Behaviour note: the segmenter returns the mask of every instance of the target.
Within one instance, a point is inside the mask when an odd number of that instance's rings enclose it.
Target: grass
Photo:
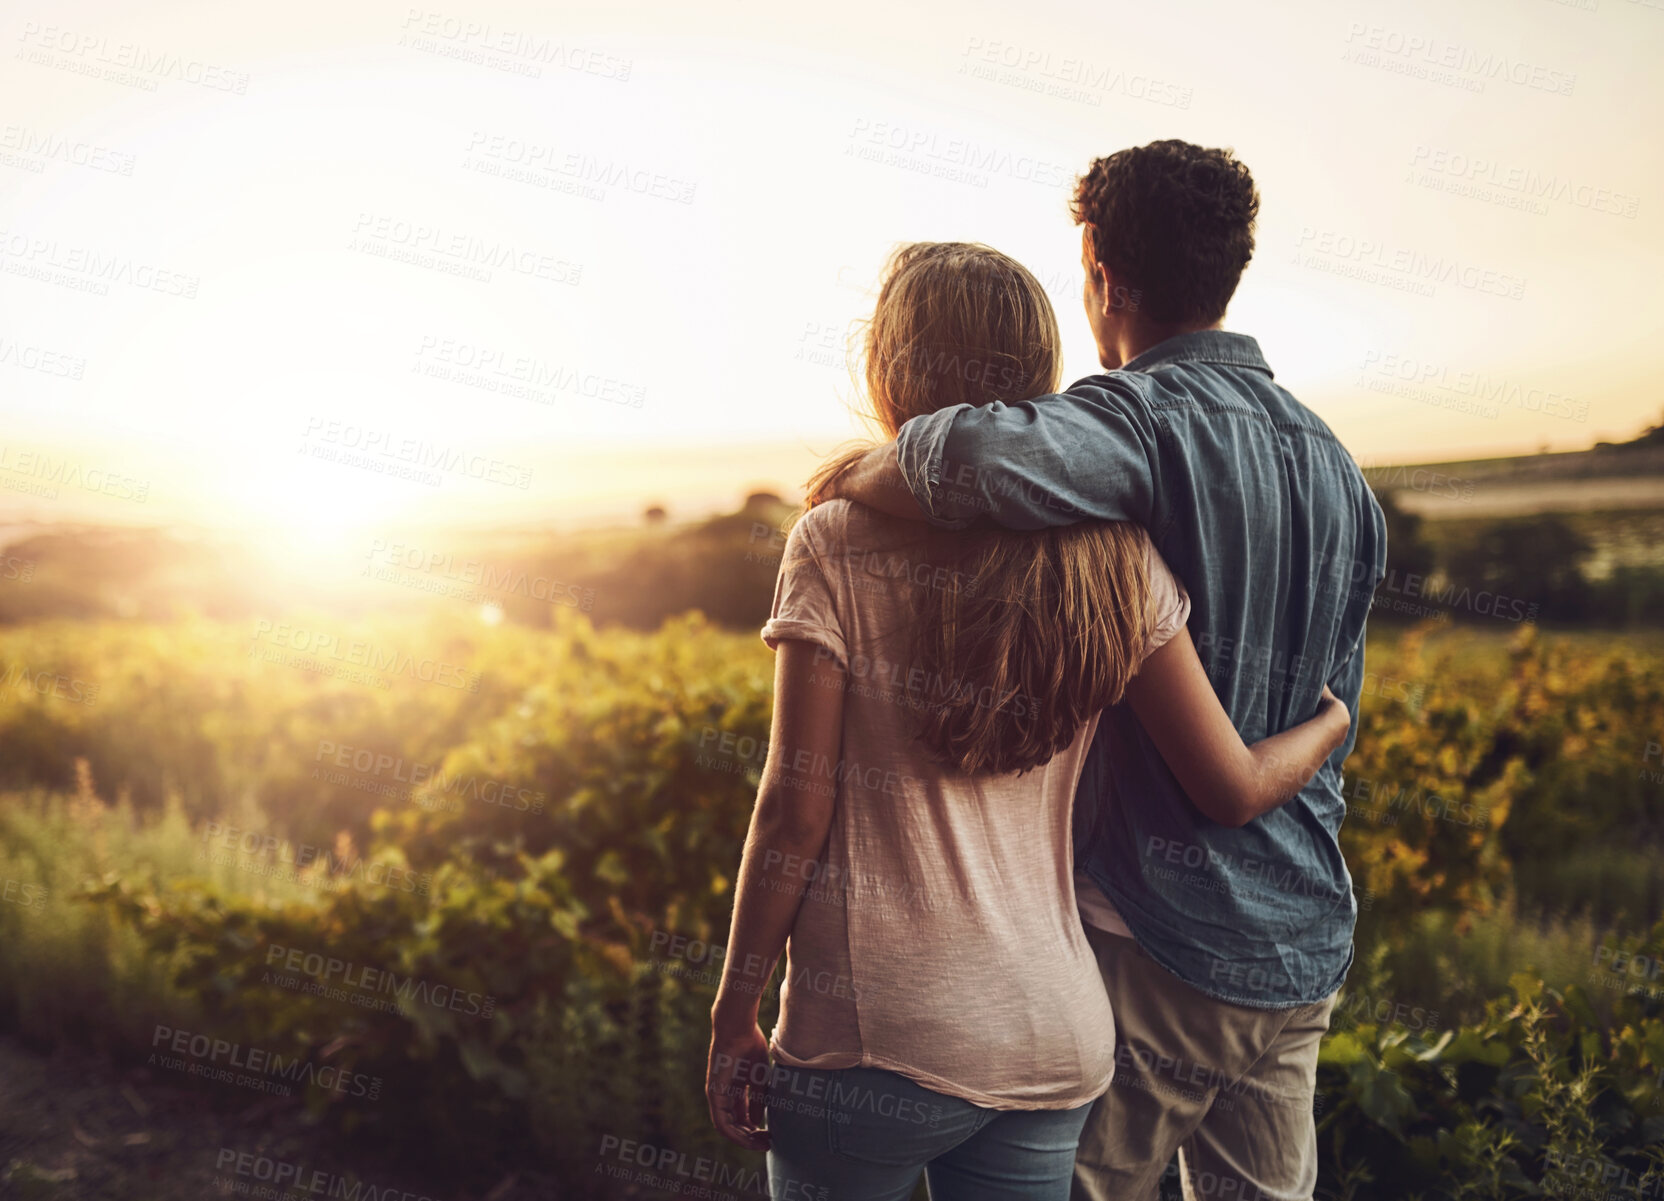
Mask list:
[[[192,878],[205,880],[221,892],[286,900],[317,896],[303,885],[252,875],[198,857],[201,841],[176,804],[146,820],[124,803],[105,804],[84,778],[81,792],[70,795],[0,794],[0,881],[12,881],[12,895],[40,903],[0,905],[0,977],[9,981],[11,1012],[0,1010],[0,1025],[44,1042],[95,1040],[114,1046],[142,1045],[159,1014],[180,1021],[192,1003],[166,986],[160,964],[146,957],[134,935],[73,898],[78,890],[120,864],[124,875],[167,883]],[[1486,1000],[1504,994],[1513,973],[1530,971],[1555,988],[1587,981],[1602,941],[1633,930],[1659,910],[1661,882],[1655,856],[1629,848],[1585,848],[1521,877],[1515,896],[1487,913],[1457,914],[1433,909],[1387,928],[1362,929],[1350,990],[1437,1014],[1444,1025],[1478,1018]]]
[[[1570,848],[1551,858],[1514,862],[1515,886],[1523,908],[1535,916],[1549,919],[1558,914],[1582,914],[1603,926],[1629,933],[1642,932],[1664,912],[1664,852],[1657,847],[1590,845]]]
[[[1447,654],[1458,670],[1485,668],[1506,657],[1511,643],[1521,631],[1518,624],[1499,620],[1486,625],[1477,623],[1415,629],[1424,638],[1423,655],[1429,663]],[[1553,640],[1580,656],[1635,658],[1664,656],[1664,629],[1640,629],[1624,631],[1577,629],[1552,629]],[[1366,655],[1373,671],[1375,663],[1396,658],[1400,644],[1411,631],[1411,626],[1375,621],[1369,627]]]
[[[1547,986],[1561,991],[1569,984],[1587,984],[1599,944],[1611,933],[1587,916],[1537,918],[1523,913],[1512,899],[1483,914],[1455,914],[1431,909],[1361,942],[1346,989],[1410,1010],[1423,1009],[1429,1027],[1442,1028],[1480,1019],[1487,1001],[1506,994],[1510,978],[1519,972],[1540,977]],[[1597,990],[1590,991],[1599,1012],[1604,1010]]]
[[[12,901],[0,904],[0,976],[8,985],[0,994],[0,1027],[44,1043],[113,1047],[144,1046],[155,1023],[167,1014],[172,1025],[195,1008],[165,982],[164,965],[146,954],[135,933],[77,898],[76,893],[119,867],[123,877],[169,883],[186,879],[205,880],[223,893],[301,900],[316,894],[299,884],[247,874],[199,857],[202,843],[175,799],[159,814],[143,818],[124,800],[110,805],[97,796],[83,764],[77,793],[69,795],[34,792],[0,794],[0,887]]]

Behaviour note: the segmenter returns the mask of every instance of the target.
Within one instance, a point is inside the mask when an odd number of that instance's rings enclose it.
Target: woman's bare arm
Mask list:
[[[841,743],[845,671],[807,641],[788,639],[780,642],[776,662],[774,713],[768,753],[741,862],[721,984],[712,1012],[713,1035],[707,1073],[707,1100],[713,1122],[723,1135],[749,1150],[767,1150],[769,1137],[763,1127],[763,1105],[770,1068],[766,1041],[758,1025],[759,1004],[795,922],[807,883],[822,877],[818,862],[826,847],[833,814]]]
[[[1241,826],[1288,801],[1297,793],[1348,735],[1351,719],[1344,705],[1325,687],[1317,715],[1291,729],[1247,746],[1224,710],[1204,670],[1187,630],[1183,628],[1169,641],[1149,656],[1128,686],[1126,696],[1143,727],[1194,804],[1206,817],[1225,826]]]

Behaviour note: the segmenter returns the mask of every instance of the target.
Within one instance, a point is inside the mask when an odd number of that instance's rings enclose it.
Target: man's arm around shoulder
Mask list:
[[[1132,385],[1113,376],[1096,376],[1076,383],[1069,391],[1008,405],[997,401],[982,406],[958,405],[914,418],[905,424],[896,442],[868,453],[832,485],[826,497],[841,496],[904,518],[928,521],[949,528],[963,528],[983,516],[1006,528],[1031,530],[1072,524],[1091,519],[1131,520],[1150,525],[1159,495],[1155,424]]]
[[[819,497],[810,498],[812,503],[838,498],[843,498],[904,519],[922,522],[928,518],[917,500],[900,468],[896,442],[892,441],[872,448],[829,484]]]

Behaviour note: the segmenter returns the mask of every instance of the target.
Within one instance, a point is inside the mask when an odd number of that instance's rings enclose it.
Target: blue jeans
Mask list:
[[[774,1066],[768,1102],[770,1196],[775,1201],[907,1201],[923,1171],[933,1201],[991,1201],[996,1198],[1026,1201],[1068,1201],[1077,1144],[1092,1104],[1066,1110],[994,1110],[931,1091],[896,1073],[872,1068],[823,1070]]]

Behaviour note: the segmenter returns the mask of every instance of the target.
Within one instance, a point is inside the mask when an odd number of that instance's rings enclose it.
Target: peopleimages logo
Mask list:
[[[497,59],[518,62],[524,69],[520,72],[538,78],[544,65],[625,83],[629,81],[635,62],[589,47],[572,44],[562,39],[522,30],[504,28],[434,10],[410,7],[402,24],[401,43],[420,50],[494,66]]]
[[[113,42],[106,36],[30,21],[25,23],[20,39],[28,49],[18,57],[29,55],[31,61],[42,62],[36,55],[59,55],[71,60],[80,59],[130,70],[142,76],[176,80],[238,95],[246,94],[250,78],[247,74],[131,42]],[[154,80],[146,80],[149,90],[155,90]],[[53,65],[48,59],[43,65]]]
[[[145,503],[151,483],[69,458],[56,458],[48,453],[0,444],[0,472],[24,477],[44,484],[80,490],[116,499]],[[5,350],[4,340],[0,340],[0,354]]]
[[[1432,468],[1391,465],[1367,465],[1359,462],[1360,469],[1367,483],[1377,492],[1404,489],[1429,495],[1468,502],[1472,500],[1476,489],[1472,479],[1451,476]]]
[[[1470,400],[1482,408],[1483,415],[1495,417],[1504,408],[1585,422],[1589,413],[1589,402],[1505,377],[1472,370],[1453,370],[1443,363],[1410,356],[1371,350],[1363,357],[1359,385],[1369,387],[1372,378]],[[1392,391],[1388,388],[1372,388],[1377,391]]]
[[[1488,295],[1518,300],[1524,296],[1526,279],[1443,254],[1434,255],[1411,247],[1391,246],[1377,239],[1303,225],[1296,241],[1296,265],[1309,266],[1360,279],[1418,291],[1420,295],[1432,296],[1436,285],[1445,284]]]
[[[1356,1022],[1416,1030],[1428,1030],[1436,1028],[1440,1020],[1439,1010],[1430,1010],[1391,998],[1347,991],[1335,1009],[1335,1014],[1349,1016]]]
[[[1491,823],[1491,809],[1468,801],[1453,801],[1414,785],[1395,785],[1365,777],[1345,777],[1342,788],[1343,797],[1348,803],[1349,815],[1356,813],[1382,824],[1396,824],[1401,815],[1408,813],[1467,827],[1485,827]]]
[[[583,266],[546,252],[495,239],[487,239],[462,230],[449,230],[384,214],[359,212],[347,249],[441,270],[489,283],[493,270],[502,269],[521,276],[576,287],[581,281]]]
[[[0,364],[27,371],[33,371],[78,381],[84,378],[88,360],[83,356],[37,344],[21,343],[17,339],[0,336]]]
[[[0,883],[0,902],[13,904],[32,911],[38,911],[45,908],[49,895],[47,890],[40,885],[11,879],[7,879]]]
[[[408,1001],[473,1017],[491,1018],[496,1006],[495,997],[440,984],[298,948],[273,944],[266,950],[265,966],[310,978],[306,983],[271,976],[263,981],[372,1008],[387,1008],[380,1004],[383,997],[393,1001]],[[398,1012],[397,1004],[393,1004],[390,1011]]]
[[[857,654],[848,658],[843,687],[851,694],[932,711],[948,705],[969,703],[978,708],[1001,710],[1021,719],[1036,710],[1040,705],[1039,698],[1014,691],[1004,695],[993,685],[961,677],[951,678],[909,663]],[[814,667],[819,668],[836,659],[831,651],[817,645],[813,657]],[[811,676],[812,682],[820,682],[821,676]]]
[[[109,285],[118,284],[189,300],[197,299],[200,276],[171,270],[124,255],[60,241],[11,229],[0,230],[0,256],[44,272],[59,271],[66,277],[80,277],[81,282],[107,293]]]
[[[420,438],[402,437],[391,431],[313,416],[308,419],[302,438],[314,439],[321,445],[355,453],[368,463],[393,462],[427,470],[451,473],[480,481],[524,489],[530,488],[531,469],[451,445],[438,444]]]
[[[319,739],[314,764],[329,763],[335,767],[372,780],[392,781],[383,795],[397,795],[398,791],[390,785],[403,785],[406,792],[420,789],[421,801],[427,808],[437,806],[441,797],[453,797],[458,802],[453,809],[459,811],[464,800],[535,814],[543,811],[546,793],[471,774],[448,774],[431,763],[408,762],[401,756]],[[335,783],[347,781],[331,779],[315,766],[311,777]]]
[[[1473,194],[1481,198],[1489,196],[1491,191],[1515,195],[1532,202],[1554,201],[1596,212],[1631,218],[1638,216],[1639,198],[1632,194],[1518,164],[1503,163],[1484,155],[1472,155],[1422,144],[1416,147],[1411,158],[1412,180],[1416,171],[1457,181],[1477,189]]]
[[[1405,74],[1428,78],[1435,82],[1466,84],[1467,90],[1482,92],[1487,81],[1506,82],[1551,94],[1571,96],[1578,76],[1490,50],[1453,42],[1435,36],[1402,31],[1359,21],[1349,22],[1346,43],[1355,47],[1353,60],[1365,65],[1387,67],[1396,62]]]
[[[0,151],[11,152],[25,157],[21,161],[39,164],[54,161],[130,177],[136,160],[133,154],[81,140],[72,139],[51,131],[41,131],[10,123],[0,126]]]
[[[337,853],[330,848],[308,843],[292,843],[276,836],[208,820],[202,830],[203,845],[197,856],[232,866],[243,866],[233,856],[246,856],[258,866],[283,866],[296,873],[317,869],[330,884],[351,880],[428,896],[433,874],[399,866],[394,863],[370,861],[354,853]]]
[[[639,164],[565,149],[513,136],[475,129],[465,149],[470,156],[463,167],[601,200],[610,187],[643,197],[690,205],[694,200],[698,183],[645,168]]]
[[[593,400],[639,410],[645,403],[645,387],[609,375],[455,339],[424,335],[417,350],[415,370],[425,375],[547,405],[562,397],[577,400]]]
[[[383,1079],[314,1062],[158,1024],[154,1028],[149,1065],[242,1086],[267,1085],[262,1091],[270,1091],[269,1082],[282,1081],[292,1084],[314,1085],[327,1091],[372,1100],[380,1099]]]
[[[1648,741],[1645,745],[1642,758],[1642,767],[1638,778],[1653,783],[1664,783],[1664,743],[1657,741]],[[1649,767],[1655,760],[1659,763],[1657,767]]]
[[[435,1201],[430,1195],[414,1193],[390,1186],[379,1187],[361,1181],[351,1182],[345,1177],[322,1169],[311,1168],[302,1163],[222,1147],[218,1150],[215,1166],[218,1171],[231,1173],[242,1180],[223,1177],[215,1182],[224,1193],[236,1192],[259,1196],[282,1197],[295,1193],[357,1201]]]
[[[1049,51],[1004,40],[969,36],[958,74],[1099,107],[1105,94],[1186,110],[1192,103],[1193,89],[1144,74],[1071,56],[1054,57]]]
[[[1150,835],[1145,840],[1144,860],[1152,866],[1145,868],[1146,878],[1177,878],[1173,868],[1191,869],[1193,875],[1184,882],[1219,892],[1236,891],[1224,879],[1227,875],[1251,886],[1272,889],[1285,894],[1337,900],[1351,893],[1348,886],[1326,875],[1313,875],[1286,861],[1263,859],[1238,854],[1211,846]]]
[[[692,1197],[749,1194],[761,1197],[770,1196],[767,1180],[757,1168],[731,1165],[716,1159],[693,1155],[671,1148],[609,1134],[601,1138],[597,1170],[611,1178],[652,1189],[661,1194],[684,1194]],[[789,1188],[777,1195],[777,1201],[823,1201],[827,1192],[802,1191]],[[732,1190],[725,1194],[713,1190]]]
[[[1050,187],[1063,187],[1071,177],[1069,170],[1059,164],[959,137],[946,137],[934,131],[890,121],[856,118],[844,154],[986,187],[988,177],[996,175]]]
[[[721,984],[726,970],[730,987],[763,996],[778,995],[779,990],[765,985],[772,974],[773,963],[761,955],[749,953],[734,964],[728,964],[726,946],[656,928],[650,939],[650,948],[656,970],[691,983],[715,986]],[[796,964],[786,973],[783,982],[788,989],[860,1000],[861,990],[849,975],[813,970],[806,964]],[[696,965],[692,971],[682,965]],[[667,970],[660,964],[669,964],[671,970]]]
[[[264,641],[275,651],[294,651],[319,663],[344,665],[475,693],[480,691],[481,675],[460,666],[423,656],[419,658],[400,648],[380,646],[362,639],[343,639],[332,633],[263,618],[258,620],[250,641],[257,644]]]
[[[99,684],[71,677],[50,669],[39,669],[34,666],[0,660],[0,695],[21,693],[52,697],[79,704],[93,704],[99,693]]]
[[[1388,569],[1372,587],[1369,582],[1373,578],[1374,564],[1333,556],[1319,561],[1319,571],[1333,570],[1337,586],[1346,586],[1351,597],[1370,596],[1375,608],[1447,620],[1458,608],[1481,616],[1516,622],[1535,622],[1541,604],[1484,589],[1476,590],[1466,585],[1459,586],[1438,576],[1402,572],[1394,568]],[[1414,604],[1404,598],[1431,603]]]

